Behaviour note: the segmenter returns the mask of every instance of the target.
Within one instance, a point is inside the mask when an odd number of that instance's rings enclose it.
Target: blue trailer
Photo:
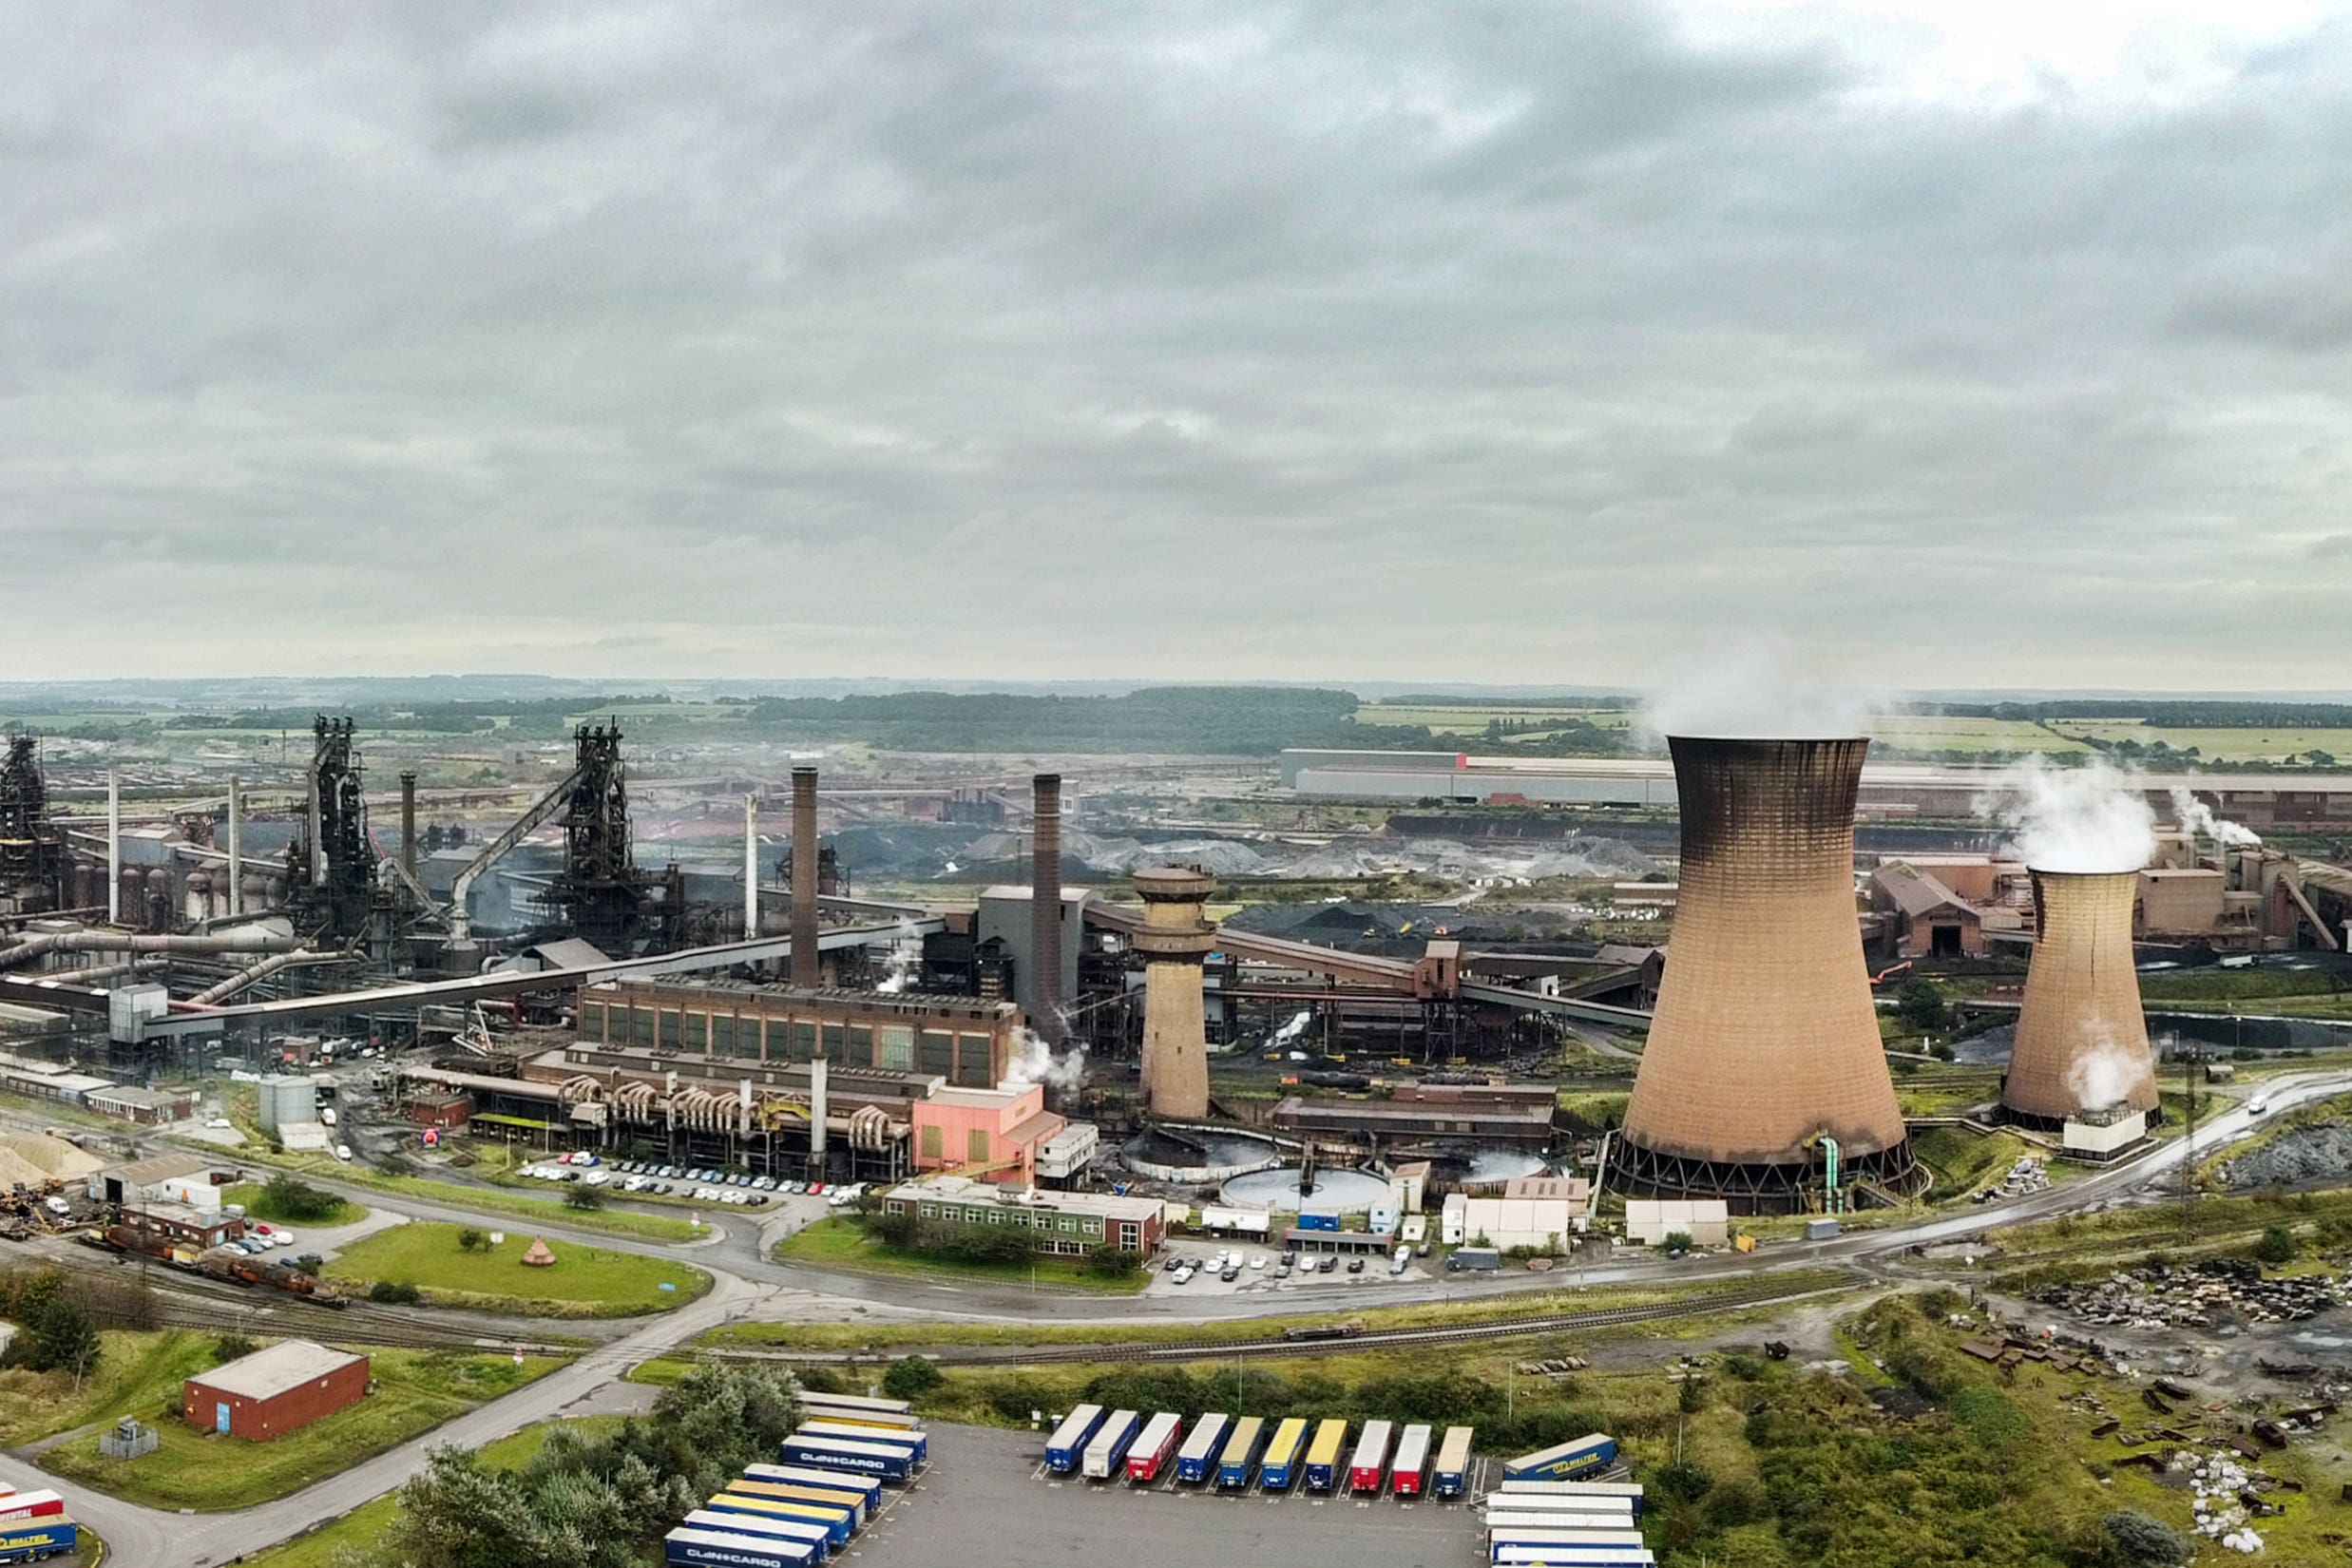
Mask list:
[[[1608,1529],[1531,1531],[1527,1530],[1489,1531],[1490,1563],[1539,1561],[1558,1565],[1590,1563],[1638,1563],[1647,1560],[1648,1551],[1639,1531]],[[1508,1556],[1514,1553],[1538,1553],[1537,1558]]]
[[[1218,1488],[1247,1488],[1266,1445],[1268,1429],[1264,1417],[1249,1416],[1237,1421],[1224,1440],[1216,1461],[1215,1481]]]
[[[1474,1428],[1463,1425],[1447,1427],[1439,1447],[1431,1482],[1431,1494],[1440,1499],[1460,1498],[1467,1488]]]
[[[859,1506],[859,1523],[865,1523],[881,1505],[882,1488],[879,1482],[866,1476],[804,1466],[755,1463],[746,1466],[744,1479],[826,1490],[857,1500]]]
[[[1288,1491],[1301,1473],[1309,1423],[1303,1418],[1292,1417],[1282,1420],[1265,1449],[1259,1473],[1261,1485],[1268,1491]]]
[[[708,1508],[691,1510],[680,1522],[682,1527],[787,1540],[816,1547],[816,1560],[821,1560],[832,1550],[831,1533],[822,1525],[756,1514]]]
[[[1084,1404],[1069,1412],[1048,1439],[1046,1453],[1048,1469],[1055,1473],[1067,1474],[1078,1470],[1085,1448],[1104,1418],[1105,1410],[1100,1405]]]
[[[854,1534],[864,1518],[864,1501],[855,1495],[792,1482],[780,1482],[744,1476],[727,1483],[724,1490],[731,1494],[763,1498],[781,1502],[794,1503],[845,1517],[851,1533]]]
[[[823,1420],[805,1420],[798,1430],[805,1435],[828,1437],[848,1441],[910,1448],[917,1467],[927,1461],[927,1433],[918,1429],[888,1429],[850,1423]]]
[[[805,1543],[680,1526],[665,1537],[665,1562],[676,1568],[798,1568],[817,1561],[814,1549]]]
[[[1216,1466],[1217,1456],[1231,1423],[1227,1414],[1212,1412],[1202,1415],[1176,1455],[1176,1480],[1182,1483],[1199,1483],[1208,1480]]]
[[[1504,1462],[1504,1480],[1576,1480],[1606,1469],[1616,1462],[1617,1449],[1613,1438],[1597,1433]]]
[[[895,1483],[911,1478],[914,1468],[911,1453],[907,1449],[795,1434],[783,1440],[779,1447],[779,1459],[784,1463],[854,1472]]]
[[[1654,1568],[1656,1558],[1647,1547],[1578,1547],[1555,1544],[1539,1546],[1506,1546],[1490,1550],[1490,1562],[1501,1568]]]
[[[63,1516],[29,1517],[0,1523],[0,1563],[29,1562],[74,1550],[78,1543],[78,1525]]]
[[[746,1492],[728,1490],[713,1495],[704,1505],[708,1509],[728,1513],[740,1513],[810,1525],[824,1531],[830,1547],[847,1546],[853,1533],[849,1510],[829,1508]]]

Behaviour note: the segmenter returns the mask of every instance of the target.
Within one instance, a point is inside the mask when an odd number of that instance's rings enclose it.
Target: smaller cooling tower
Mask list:
[[[2052,1129],[2087,1113],[2109,1111],[2152,1112],[2159,1102],[2151,1055],[2133,962],[2132,919],[2139,880],[2138,871],[2068,872],[2034,869],[2030,874],[2038,919],[2014,1049],[2001,1100],[2012,1120]]]

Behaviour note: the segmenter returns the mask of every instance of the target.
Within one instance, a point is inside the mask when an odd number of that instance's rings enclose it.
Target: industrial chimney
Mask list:
[[[818,832],[817,827],[817,769],[798,766],[792,771],[793,851],[791,891],[791,981],[795,987],[816,988],[821,983],[817,907]]]
[[[1033,777],[1033,800],[1031,977],[1027,986],[1031,1027],[1050,1043],[1060,1044],[1064,1037],[1061,1013],[1061,775],[1040,773]]]
[[[402,770],[398,775],[400,818],[402,838],[400,864],[412,880],[417,875],[419,863],[416,820],[417,787],[418,775],[414,770]]]
[[[1680,799],[1681,866],[1673,936],[1651,1030],[1613,1162],[1620,1187],[1643,1196],[1725,1198],[1735,1213],[1794,1213],[1855,1177],[1907,1190],[1914,1168],[1876,1022],[1858,930],[1853,867],[1853,819],[1866,741],[1862,738],[1744,739],[1676,736],[1669,738]]]
[[[2133,959],[2132,920],[2139,881],[2137,870],[2098,872],[2059,871],[2031,869],[2037,925],[2014,1047],[2001,1096],[2004,1111],[2015,1121],[2052,1130],[2089,1113],[2146,1113],[2157,1108],[2158,1091]]]
[[[1133,881],[1145,905],[1143,927],[1133,936],[1134,948],[1145,958],[1145,1014],[1140,1082],[1148,1111],[1155,1117],[1182,1120],[1201,1120],[1209,1115],[1202,966],[1216,942],[1216,929],[1204,916],[1204,907],[1216,886],[1214,878],[1196,869],[1159,867],[1136,870]]]

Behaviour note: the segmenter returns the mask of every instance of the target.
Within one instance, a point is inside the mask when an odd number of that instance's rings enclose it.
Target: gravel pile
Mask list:
[[[2352,1168],[2352,1121],[2337,1119],[2285,1131],[2263,1147],[2223,1164],[2218,1172],[2225,1184],[2233,1189],[2254,1189],[2340,1177],[2347,1168]]]

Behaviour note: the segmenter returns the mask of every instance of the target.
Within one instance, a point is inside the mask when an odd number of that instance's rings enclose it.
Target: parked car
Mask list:
[[[347,1162],[352,1160],[354,1157],[351,1149],[347,1144],[337,1143],[335,1147],[334,1154],[338,1160]]]
[[[1323,1255],[1316,1266],[1319,1272],[1326,1273],[1335,1272],[1338,1262],[1338,1257],[1336,1253],[1328,1253]]]
[[[1366,1260],[1362,1255],[1357,1255],[1350,1258],[1347,1266],[1347,1272],[1352,1274],[1359,1274],[1365,1272]]]

